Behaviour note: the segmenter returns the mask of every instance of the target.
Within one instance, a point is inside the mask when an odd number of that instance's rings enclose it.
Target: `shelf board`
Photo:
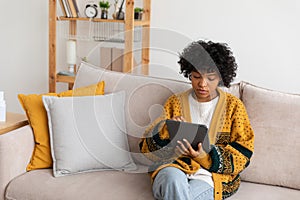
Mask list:
[[[150,25],[150,21],[148,20],[135,20],[134,22],[134,26],[145,26]]]
[[[125,20],[106,19],[96,18],[75,17],[73,17],[71,18],[62,16],[58,16],[57,19],[59,21],[86,21],[97,22],[101,22],[118,23],[125,23]],[[135,20],[134,22],[134,26],[143,26],[150,25],[150,21],[148,20]]]
[[[59,82],[70,83],[74,83],[75,81],[75,76],[71,76],[57,75],[56,77],[56,81]]]
[[[57,20],[66,21],[85,21],[100,22],[112,22],[125,23],[125,21],[123,20],[108,19],[94,18],[77,17],[76,18],[74,17],[69,17],[59,16],[58,15]]]

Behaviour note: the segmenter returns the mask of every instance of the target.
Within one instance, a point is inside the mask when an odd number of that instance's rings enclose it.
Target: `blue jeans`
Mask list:
[[[159,171],[154,180],[152,188],[154,197],[159,200],[214,200],[214,188],[207,183],[201,180],[188,179],[185,173],[179,169],[172,167],[166,167]]]

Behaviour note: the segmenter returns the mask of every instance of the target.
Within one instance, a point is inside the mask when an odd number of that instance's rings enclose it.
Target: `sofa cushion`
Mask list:
[[[300,189],[300,174],[298,170],[300,169],[300,125],[299,121],[300,117],[300,95],[287,94],[262,88],[249,84],[244,84],[242,99],[248,112],[249,118],[255,134],[255,144],[253,157],[249,166],[242,175],[243,180],[261,183],[266,183]]]
[[[11,181],[6,190],[6,199],[19,199],[42,200],[97,200],[101,199],[110,200],[115,200],[119,199],[126,200],[149,200],[154,199],[152,195],[150,178],[148,174],[144,173],[130,173],[119,171],[108,171],[85,173],[69,176],[65,176],[57,178],[53,177],[51,169],[42,169],[40,170],[33,170]]]
[[[24,174],[11,181],[6,190],[6,199],[24,199],[24,198],[32,200],[55,200],[80,200],[84,199],[91,200],[105,199],[114,200],[154,200],[152,194],[150,178],[148,174],[144,173],[129,173],[118,171],[107,171],[79,174],[71,176],[66,176],[58,178],[53,177],[51,169],[44,169],[40,170],[34,170]],[[267,200],[298,199],[300,192],[299,190],[267,185],[242,182],[238,192],[227,200],[258,200],[262,199]]]
[[[46,96],[43,97],[44,104],[47,111],[49,124],[51,150],[53,162],[54,177],[90,171],[95,171],[111,169],[122,170],[132,170],[136,168],[130,155],[126,133],[124,114],[125,92],[119,92],[101,96],[61,97],[62,98]]]
[[[49,136],[48,127],[47,115],[43,105],[42,98],[43,95],[60,96],[73,96],[96,95],[100,95],[104,93],[104,88],[105,82],[98,82],[100,83],[94,82],[96,83],[80,88],[75,89],[77,90],[69,90],[58,94],[54,93],[42,94],[28,94],[30,95],[21,94],[17,95],[22,106],[25,111],[31,127],[32,127],[34,136],[35,143],[35,147],[30,161],[27,167],[27,170],[31,170],[44,168],[48,168],[52,167],[52,162],[50,150]]]

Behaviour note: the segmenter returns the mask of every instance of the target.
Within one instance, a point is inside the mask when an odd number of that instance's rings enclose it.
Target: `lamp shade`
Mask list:
[[[75,65],[76,63],[76,41],[74,40],[68,40],[66,45],[67,59],[67,64],[71,65]]]

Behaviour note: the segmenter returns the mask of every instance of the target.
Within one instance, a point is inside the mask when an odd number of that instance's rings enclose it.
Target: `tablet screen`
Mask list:
[[[171,146],[175,147],[178,145],[177,142],[179,140],[187,139],[191,145],[194,149],[194,150],[198,150],[198,143],[202,143],[203,149],[207,152],[209,151],[210,147],[207,127],[205,125],[186,122],[180,121],[170,120],[166,120],[166,123],[170,138],[171,142],[170,143]]]

